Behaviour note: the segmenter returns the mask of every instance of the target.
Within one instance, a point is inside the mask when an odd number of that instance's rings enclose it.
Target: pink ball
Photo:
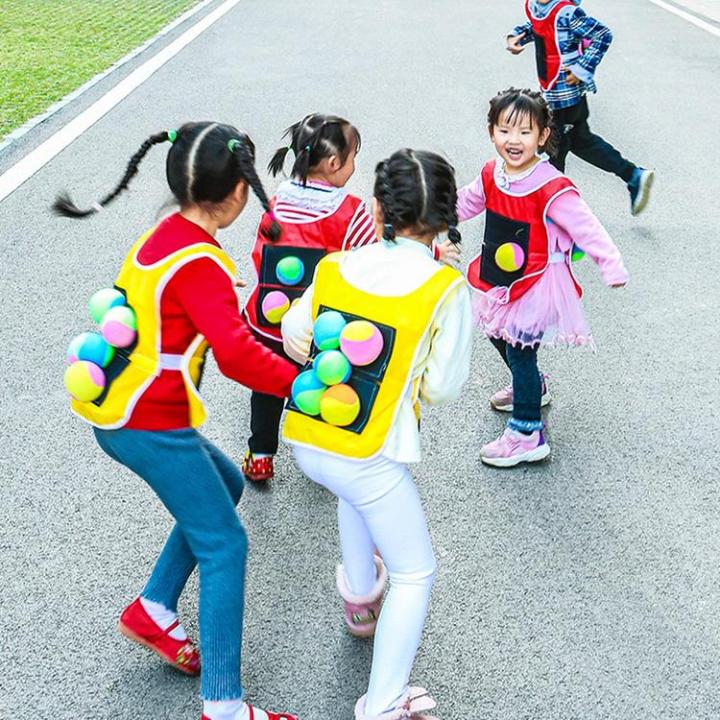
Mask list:
[[[101,326],[101,331],[104,338],[110,345],[119,348],[129,347],[135,341],[137,334],[137,323],[134,311],[127,306],[118,306],[109,309],[103,318]]]
[[[381,332],[373,323],[363,320],[349,322],[342,331],[340,338],[340,348],[353,366],[366,366],[374,362],[382,352],[384,344]]]

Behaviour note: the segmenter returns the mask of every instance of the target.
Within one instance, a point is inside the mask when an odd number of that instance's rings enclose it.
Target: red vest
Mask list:
[[[252,254],[252,259],[257,275],[257,283],[245,304],[244,314],[253,331],[269,339],[282,341],[279,322],[270,322],[265,316],[262,309],[264,299],[270,292],[279,291],[285,294],[291,303],[300,297],[313,281],[316,265],[326,254],[342,250],[348,229],[362,201],[358,198],[348,194],[334,213],[320,219],[303,223],[280,221],[283,233],[276,243],[268,239],[264,231],[273,223],[267,212],[262,216]],[[276,271],[278,263],[286,257],[298,257],[304,265],[304,274],[296,284],[290,286],[280,283]],[[270,205],[274,209],[276,198],[271,198]]]
[[[571,0],[564,0],[560,2],[542,19],[536,18],[531,12],[530,0],[526,0],[526,14],[532,25],[534,35],[538,76],[542,91],[548,91],[555,85],[560,75],[562,64],[562,60],[557,29],[557,22],[560,11],[569,6],[575,8],[576,4]]]
[[[549,206],[556,197],[565,192],[579,192],[570,179],[559,173],[527,195],[510,194],[497,186],[494,176],[496,161],[491,161],[484,166],[481,174],[486,203],[486,215],[485,234],[481,253],[470,262],[467,273],[468,282],[476,291],[487,292],[495,288],[504,288],[506,292],[502,302],[516,301],[537,282],[547,268],[550,261],[549,238],[547,227],[547,214]],[[583,290],[575,280],[576,290],[581,298]]]

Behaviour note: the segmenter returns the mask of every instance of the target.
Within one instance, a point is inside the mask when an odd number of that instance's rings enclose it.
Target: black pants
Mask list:
[[[248,441],[248,446],[251,453],[273,455],[277,453],[279,442],[279,427],[285,403],[285,399],[257,392],[253,392],[251,396],[251,435]],[[256,334],[257,339],[267,347],[277,354],[290,360],[284,352],[280,343],[269,340]]]
[[[600,137],[592,133],[588,124],[589,112],[587,97],[583,96],[579,103],[569,108],[553,110],[553,122],[558,138],[558,150],[550,160],[551,164],[564,173],[566,157],[570,152],[596,167],[618,176],[628,183],[636,166],[624,158],[615,148]]]
[[[537,349],[531,348],[517,348],[500,339],[489,338],[499,352],[512,374],[513,398],[513,410],[512,417],[517,420],[534,422],[541,421],[541,408],[542,382],[537,362]]]

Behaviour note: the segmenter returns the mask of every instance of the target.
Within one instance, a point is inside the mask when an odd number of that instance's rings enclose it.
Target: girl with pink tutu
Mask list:
[[[552,149],[552,115],[541,93],[511,88],[491,99],[488,120],[490,136],[500,157],[487,163],[476,180],[458,192],[458,215],[460,222],[486,212],[485,234],[481,253],[469,264],[467,277],[473,292],[473,309],[476,322],[495,346],[512,373],[512,384],[494,394],[490,401],[495,410],[513,413],[503,434],[480,450],[483,463],[503,468],[542,460],[551,453],[544,435],[540,408],[550,403],[546,377],[538,371],[537,354],[541,347],[572,346],[595,346],[581,305],[582,289],[572,273],[573,257],[586,253],[598,266],[606,285],[616,288],[624,286],[629,278],[618,249],[582,198],[574,183],[538,155]]]

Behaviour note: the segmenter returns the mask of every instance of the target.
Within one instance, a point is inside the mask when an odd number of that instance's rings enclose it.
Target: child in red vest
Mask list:
[[[527,22],[514,28],[507,38],[507,50],[518,55],[528,43],[534,42],[539,83],[552,112],[558,141],[551,163],[564,173],[566,156],[571,152],[591,164],[619,177],[626,183],[630,196],[632,215],[638,215],[646,206],[654,178],[654,172],[637,166],[623,157],[614,147],[591,131],[588,122],[589,114],[587,93],[596,92],[595,71],[613,40],[611,30],[578,7],[582,0],[525,0]]]
[[[243,488],[243,476],[233,462],[196,430],[206,416],[198,392],[205,352],[210,346],[221,372],[230,378],[257,391],[286,396],[297,372],[292,364],[267,350],[252,337],[241,315],[235,288],[236,278],[232,261],[214,237],[219,229],[230,226],[245,207],[250,187],[266,209],[269,202],[254,167],[255,148],[249,137],[230,126],[212,122],[187,123],[177,131],[164,131],[149,137],[131,159],[123,177],[114,190],[88,210],[78,209],[67,196],[58,198],[53,209],[63,217],[88,217],[114,201],[127,187],[150,148],[170,141],[165,175],[181,210],[161,222],[132,246],[115,285],[135,312],[137,323],[137,343],[125,353],[118,350],[108,367],[105,394],[93,402],[73,401],[73,410],[93,426],[98,445],[112,458],[144,479],[177,521],[142,593],[121,613],[119,629],[128,638],[154,651],[166,662],[187,675],[201,674],[204,720],[296,720],[294,715],[271,713],[245,703],[240,674],[247,536],[235,509]],[[196,564],[200,571],[200,635],[202,659],[177,618],[177,602]]]
[[[512,372],[512,385],[496,393],[489,401],[496,410],[513,413],[501,438],[481,448],[481,460],[489,465],[505,467],[542,460],[551,453],[543,432],[540,407],[550,402],[546,379],[537,369],[537,352],[541,347],[594,345],[580,302],[582,291],[572,270],[574,242],[599,266],[605,283],[612,287],[623,287],[629,278],[617,248],[581,197],[575,185],[548,162],[540,158],[537,153],[552,150],[552,120],[550,111],[540,92],[510,88],[491,100],[488,119],[490,136],[500,157],[486,164],[477,180],[458,191],[458,217],[462,221],[486,212],[485,234],[481,254],[471,261],[467,276],[474,293],[473,304],[477,322],[493,343]]]
[[[295,159],[290,178],[280,185],[260,223],[252,256],[258,282],[245,304],[244,314],[255,336],[277,354],[287,357],[283,351],[280,324],[283,315],[312,282],[316,265],[327,253],[356,249],[376,241],[374,222],[364,202],[347,191],[345,187],[355,171],[355,158],[361,144],[360,132],[348,121],[335,115],[310,114],[287,129],[289,144],[276,152],[269,165],[269,171],[276,176],[282,171],[287,155],[292,152]],[[274,476],[273,458],[278,450],[280,421],[284,405],[283,398],[254,391],[251,397],[251,431],[243,471],[248,479],[258,482],[268,481]],[[434,247],[435,257],[449,263],[457,259],[458,251],[453,243],[446,241],[443,245]],[[269,231],[273,224],[279,224],[283,231],[280,240],[273,238]]]

